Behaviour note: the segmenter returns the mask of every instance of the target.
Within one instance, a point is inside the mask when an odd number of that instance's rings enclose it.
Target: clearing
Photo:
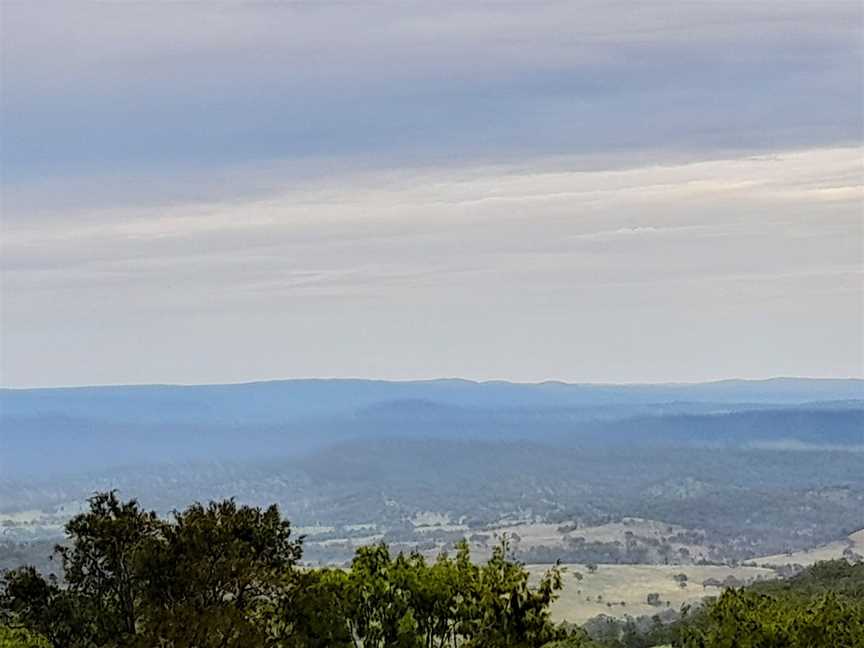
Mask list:
[[[753,567],[637,565],[598,565],[595,573],[589,573],[584,565],[569,564],[563,576],[564,586],[557,601],[552,605],[552,617],[557,622],[566,621],[579,624],[601,614],[615,617],[653,615],[669,608],[678,610],[682,604],[698,602],[705,597],[718,595],[723,588],[715,586],[703,586],[703,581],[711,579],[721,583],[730,576],[741,583],[773,578],[777,575],[772,569]],[[538,579],[551,565],[527,565],[533,579]],[[648,594],[659,594],[659,606],[647,603]],[[674,577],[680,574],[687,575],[687,585],[682,588]],[[575,571],[583,576],[581,581],[576,578]]]

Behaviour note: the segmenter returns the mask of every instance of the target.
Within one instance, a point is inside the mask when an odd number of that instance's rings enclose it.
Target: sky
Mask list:
[[[2,3],[0,10],[0,199],[0,384],[9,387],[141,383],[211,383],[298,377],[437,378],[591,382],[664,382],[781,376],[864,377],[864,15],[859,1],[705,2],[408,2]]]

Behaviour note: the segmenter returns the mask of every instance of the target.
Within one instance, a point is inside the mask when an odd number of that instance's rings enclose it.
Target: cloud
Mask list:
[[[2,313],[0,380],[8,384],[233,380],[294,375],[441,376],[590,380],[676,380],[781,374],[862,375],[862,85],[861,5],[853,2],[685,3],[659,0],[646,3],[323,3],[6,3],[2,5]]]
[[[725,375],[715,366],[736,360],[728,374],[758,376],[776,373],[861,374],[862,277],[861,148],[838,148],[629,168],[593,168],[583,160],[541,159],[518,168],[509,165],[358,173],[270,191],[242,200],[70,211],[37,219],[10,218],[5,225],[3,248],[5,374],[30,383],[28,364],[49,336],[89,345],[111,341],[136,358],[135,336],[158,331],[163,356],[179,358],[191,342],[178,332],[196,326],[237,365],[225,335],[236,329],[242,337],[263,326],[243,347],[256,370],[218,369],[234,378],[310,374],[410,376],[439,374],[494,377],[496,366],[511,377],[612,380],[708,378]],[[310,352],[287,368],[285,356],[264,353],[281,339],[280,330]],[[508,333],[483,338],[481,358],[493,368],[473,371],[479,323]],[[167,360],[153,372],[204,380],[207,367],[187,373]],[[568,367],[547,346],[554,343],[579,352],[580,366]],[[431,318],[446,328],[422,342],[417,317]],[[504,361],[516,349],[531,349],[542,336],[537,359]],[[375,344],[351,348],[333,338],[357,342],[374,330]],[[763,348],[767,334],[783,350],[783,359]],[[400,370],[375,369],[367,353]],[[689,367],[682,359],[698,351],[703,359]],[[662,341],[656,338],[684,328],[687,332]],[[612,352],[606,333],[622,343]],[[590,348],[601,338],[605,352]]]
[[[374,158],[376,162],[517,159],[521,156],[643,150],[682,151],[777,150],[861,141],[861,6],[852,2],[716,3],[650,2],[635,10],[625,3],[482,4],[409,2],[364,4],[130,3],[91,5],[61,2],[46,8],[25,3],[3,5],[4,174],[10,181],[128,169],[137,174],[272,160],[343,156]]]

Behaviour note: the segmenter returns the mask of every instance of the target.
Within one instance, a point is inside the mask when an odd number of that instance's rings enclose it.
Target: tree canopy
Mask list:
[[[510,557],[506,541],[496,548],[489,562],[479,566],[470,561],[467,543],[460,543],[453,556],[443,553],[431,563],[418,553],[393,555],[384,544],[359,548],[349,569],[301,567],[302,543],[274,505],[264,510],[227,501],[195,504],[165,520],[110,491],[90,498],[90,510],[71,519],[66,528],[70,544],[56,549],[63,565],[63,582],[44,577],[31,567],[4,574],[0,608],[9,632],[35,632],[54,648],[128,647],[201,648],[391,648],[487,647],[534,648],[563,635],[550,621],[548,608],[561,584],[560,571],[553,569],[534,587],[529,586],[527,571]]]
[[[485,563],[471,562],[467,541],[431,560],[418,553],[392,555],[385,543],[358,548],[349,568],[314,568],[301,565],[303,543],[275,506],[264,509],[236,504],[233,500],[192,505],[165,520],[110,491],[92,496],[89,511],[72,518],[66,526],[69,543],[55,549],[62,565],[62,579],[46,577],[30,566],[5,573],[0,580],[0,648],[646,648],[662,644],[685,648],[864,648],[864,564],[842,560],[820,563],[793,578],[725,590],[720,597],[683,613],[679,619],[668,624],[656,617],[650,624],[607,618],[596,630],[555,626],[548,611],[562,585],[561,570],[554,566],[533,586],[524,567],[513,559],[505,537]]]

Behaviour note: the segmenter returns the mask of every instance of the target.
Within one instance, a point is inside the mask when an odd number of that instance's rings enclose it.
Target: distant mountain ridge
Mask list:
[[[272,457],[296,457],[354,439],[373,444],[386,439],[440,440],[527,441],[562,447],[622,447],[634,444],[656,446],[775,444],[779,447],[820,446],[864,446],[864,380],[777,379],[766,381],[733,381],[688,385],[573,385],[561,383],[527,384],[454,380],[399,382],[355,380],[295,380],[231,385],[94,387],[0,391],[0,478],[27,478],[39,474],[65,474],[112,467],[180,461],[255,460]]]
[[[761,381],[729,380],[707,383],[610,385],[551,382],[537,383],[514,383],[502,381],[476,382],[459,379],[397,382],[356,379],[303,379],[233,384],[184,386],[170,385],[114,386],[0,390],[0,421],[7,417],[57,416],[130,422],[249,423],[273,423],[296,420],[350,416],[356,411],[374,407],[384,402],[415,401],[445,406],[482,409],[659,405],[672,403],[759,404],[783,405],[864,399],[864,379],[822,379],[776,378]]]
[[[344,560],[328,541],[379,533],[411,542],[430,542],[431,535],[413,528],[416,515],[430,512],[483,531],[507,520],[541,520],[554,526],[574,519],[599,523],[627,515],[665,522],[707,534],[723,556],[742,559],[835,540],[864,525],[864,381],[779,379],[767,381],[730,381],[692,385],[596,385],[485,383],[455,380],[398,382],[352,380],[284,381],[236,385],[104,387],[0,391],[0,511],[14,515],[0,520],[0,538],[55,537],[67,511],[77,511],[94,491],[116,488],[165,513],[190,501],[227,497],[258,504],[278,502],[284,514],[301,525],[335,528],[332,536],[318,537],[318,559]],[[590,559],[622,560],[609,546],[590,544]],[[438,529],[435,542],[450,542],[449,531]],[[540,552],[531,559],[556,560],[560,555]]]

